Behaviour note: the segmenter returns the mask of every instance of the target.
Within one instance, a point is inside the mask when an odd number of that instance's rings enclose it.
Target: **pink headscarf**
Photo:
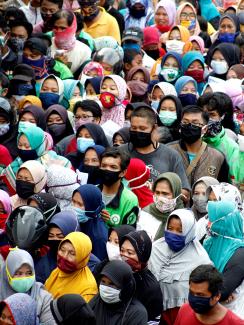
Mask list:
[[[102,77],[104,76],[104,71],[102,65],[100,63],[93,61],[92,61],[88,63],[84,66],[82,73],[86,75],[87,75],[88,72],[92,70],[96,70],[97,74],[97,76]]]
[[[197,18],[197,14],[196,10],[192,4],[188,2],[186,2],[182,4],[178,7],[176,15],[176,25],[180,25],[180,16],[184,8],[187,6],[191,7],[196,16],[196,24],[193,35],[199,35],[200,31],[201,31],[200,28]]]
[[[243,113],[244,109],[244,96],[241,85],[242,81],[239,79],[230,79],[225,81],[225,92],[231,99],[235,110],[236,107],[240,109]]]
[[[170,0],[161,0],[156,6],[155,10],[155,14],[159,8],[162,7],[164,8],[168,16],[169,22],[169,26],[170,28],[175,25],[176,13],[176,6],[174,1]]]
[[[0,214],[0,232],[5,229],[5,225],[6,221],[12,210],[11,204],[11,200],[8,194],[4,191],[0,189],[0,202],[1,202],[6,213],[4,214]]]
[[[63,31],[55,31],[55,28],[54,31],[54,41],[57,48],[70,51],[74,49],[76,42],[76,36],[77,24],[76,17],[73,13],[73,20],[72,24]]]
[[[202,54],[204,54],[205,48],[204,40],[199,36],[198,35],[194,35],[190,37],[190,42],[195,41],[199,46]]]

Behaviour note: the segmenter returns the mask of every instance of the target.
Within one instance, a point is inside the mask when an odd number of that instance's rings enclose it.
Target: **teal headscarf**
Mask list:
[[[27,128],[22,128],[18,135],[17,141],[19,141],[19,138],[23,135],[25,135],[29,142],[31,149],[35,149],[37,153],[38,157],[42,156],[45,151],[45,135],[44,131],[40,128],[33,124],[29,123]]]
[[[80,92],[80,96],[82,97],[84,92],[84,89],[82,85],[79,80],[69,79],[65,79],[67,80],[63,80],[64,88],[64,97],[62,103],[64,103],[65,108],[68,108],[69,106],[69,101],[73,96],[74,91],[76,86],[79,88]],[[65,103],[64,101],[65,99]]]

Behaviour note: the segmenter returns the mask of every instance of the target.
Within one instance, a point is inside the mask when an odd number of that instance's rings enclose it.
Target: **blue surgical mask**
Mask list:
[[[219,34],[218,38],[221,43],[225,42],[226,43],[234,43],[236,35],[235,33],[219,33]]]
[[[94,140],[92,138],[88,138],[80,137],[78,138],[77,139],[77,150],[82,153],[84,153],[88,147],[94,146],[95,144]]]
[[[46,110],[52,105],[57,104],[59,103],[60,95],[56,93],[48,92],[41,92],[39,97],[42,103],[44,110]]]
[[[210,301],[212,297],[207,297],[195,296],[190,293],[189,292],[188,299],[189,303],[191,307],[194,311],[195,312],[199,314],[204,314],[208,312],[210,312],[208,311],[214,307],[210,305]]]
[[[138,54],[141,50],[141,48],[139,44],[135,43],[124,43],[123,46],[123,50],[134,50],[138,52]]]
[[[185,247],[185,236],[174,233],[167,230],[165,230],[165,240],[168,245],[172,251],[173,250],[175,252],[179,252],[181,250]]]
[[[80,223],[84,223],[88,221],[89,219],[88,215],[87,217],[85,213],[87,212],[86,211],[76,207],[72,207],[77,216],[77,218],[79,222]]]
[[[159,115],[160,121],[161,121],[163,125],[167,126],[171,126],[177,119],[177,115],[176,112],[168,111],[160,111]]]
[[[152,99],[151,106],[156,112],[157,110],[159,105],[159,101],[157,100],[153,100]]]
[[[180,94],[178,97],[180,100],[183,107],[187,106],[188,105],[196,105],[197,101],[197,97],[196,94],[188,93],[186,94]]]

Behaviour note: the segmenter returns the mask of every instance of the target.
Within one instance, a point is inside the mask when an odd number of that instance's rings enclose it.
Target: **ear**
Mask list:
[[[152,101],[152,97],[151,93],[148,93],[148,98],[149,102]]]
[[[129,71],[132,67],[132,65],[128,63],[125,63],[124,65],[125,71]]]
[[[6,96],[8,92],[8,88],[4,88],[2,91],[2,97],[5,97]]]
[[[202,138],[206,133],[208,129],[208,126],[206,125],[205,124],[202,128],[201,133]]]
[[[211,302],[209,303],[213,306],[216,305],[219,301],[221,297],[221,293],[218,293],[218,294],[211,298]]]
[[[122,178],[123,177],[124,177],[127,171],[127,169],[123,171],[122,170],[119,176]]]

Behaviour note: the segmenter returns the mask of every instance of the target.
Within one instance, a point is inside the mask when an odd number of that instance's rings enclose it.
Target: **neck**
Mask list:
[[[147,154],[152,152],[155,151],[155,147],[158,148],[159,144],[157,143],[153,143],[155,144],[150,144],[149,146],[141,148],[135,148],[138,153]]]
[[[116,194],[118,192],[121,182],[120,178],[117,182],[110,186],[104,185],[103,186],[102,192],[105,194],[109,195]]]
[[[202,139],[197,140],[195,143],[192,144],[189,144],[185,143],[186,147],[188,152],[194,153],[198,153],[199,149],[200,150],[202,143]]]
[[[223,319],[226,314],[228,310],[228,309],[221,305],[222,304],[217,303],[214,307],[210,309],[208,313],[204,314],[196,314],[198,321],[199,319],[202,323],[212,325],[217,323]]]
[[[99,8],[99,13],[98,14],[92,21],[86,22],[85,23],[88,27],[94,24],[100,17],[102,12],[101,11],[99,7],[98,10]]]

